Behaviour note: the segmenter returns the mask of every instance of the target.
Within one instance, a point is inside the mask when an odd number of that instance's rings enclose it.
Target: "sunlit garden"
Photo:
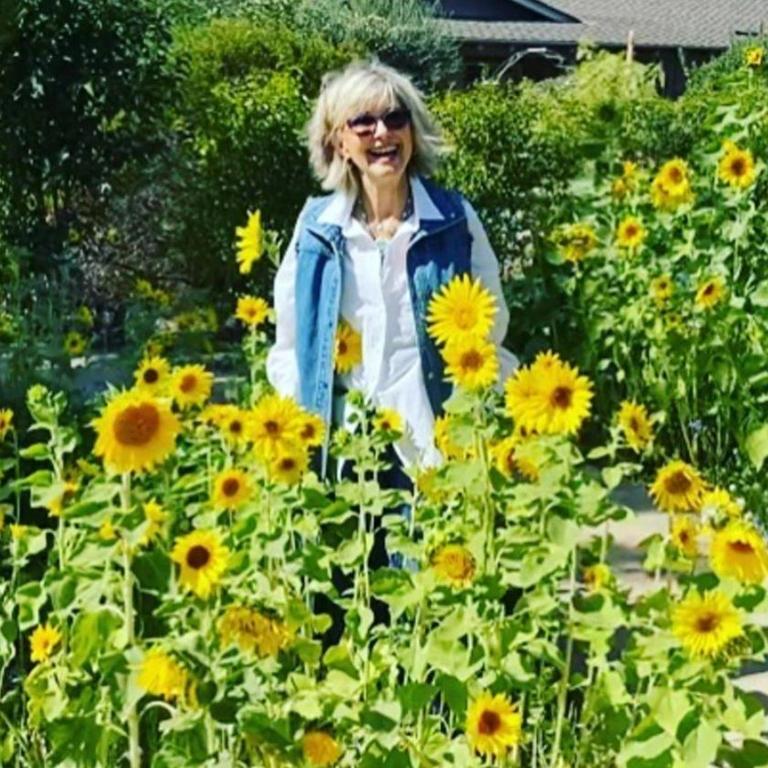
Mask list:
[[[369,20],[337,2],[16,1],[0,23],[0,709],[0,766],[133,768],[336,766],[340,768],[749,768],[768,765],[768,698],[737,684],[745,668],[765,669],[768,645],[768,40],[748,40],[691,73],[686,93],[675,102],[658,95],[657,68],[584,46],[577,67],[554,81],[457,85],[458,52],[428,13],[409,4],[371,2]],[[275,336],[274,279],[305,198],[322,193],[312,175],[302,137],[325,72],[374,53],[410,74],[423,91],[449,145],[436,179],[473,202],[498,258],[510,321],[505,345],[521,363],[505,380],[490,334],[500,303],[481,281],[464,274],[445,282],[426,307],[428,329],[453,390],[433,429],[441,463],[407,468],[413,490],[383,483],[396,443],[409,428],[401,414],[351,391],[343,429],[271,387],[265,366]],[[612,555],[615,530],[636,513],[624,503],[626,488],[640,489],[669,523],[640,544],[646,587],[630,588]],[[359,366],[363,347],[355,328],[339,323],[332,358],[337,375]],[[371,554],[385,542],[391,565],[372,564]]]

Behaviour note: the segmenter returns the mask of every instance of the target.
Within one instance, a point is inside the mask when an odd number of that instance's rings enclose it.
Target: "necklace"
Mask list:
[[[353,215],[366,229],[375,241],[379,239],[379,233],[381,232],[384,222],[371,223],[362,200],[361,196],[358,196],[355,202],[353,210]],[[399,217],[399,221],[404,221],[408,219],[414,211],[414,207],[411,193],[409,189],[405,204]]]

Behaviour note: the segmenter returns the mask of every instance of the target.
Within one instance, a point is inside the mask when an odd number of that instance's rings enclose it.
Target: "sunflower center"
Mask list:
[[[625,231],[625,236],[628,238],[632,238],[636,236],[637,234],[637,227],[634,225],[628,225]]]
[[[160,418],[157,408],[149,402],[127,407],[116,417],[113,428],[113,433],[116,440],[123,445],[134,446],[142,446],[148,443],[156,434],[160,426]]]
[[[223,494],[230,497],[236,495],[240,487],[240,483],[238,479],[234,478],[227,478],[222,484],[222,490]]]
[[[681,171],[678,167],[673,167],[669,172],[669,180],[674,184],[678,184],[682,182],[683,176]]]
[[[288,472],[293,470],[296,466],[296,460],[291,457],[284,457],[280,462],[280,467],[282,471]]]
[[[314,425],[307,423],[303,428],[300,434],[301,438],[306,440],[309,439],[314,438],[315,434],[316,434]]]
[[[718,627],[719,621],[718,615],[712,612],[708,612],[701,615],[696,621],[696,628],[699,632],[706,633],[712,632]]]
[[[668,478],[666,482],[666,488],[668,493],[676,495],[687,493],[690,489],[692,484],[690,480],[684,472],[677,471]]]
[[[461,360],[462,369],[476,371],[481,369],[483,364],[483,356],[476,350],[469,350],[462,355]]]
[[[465,307],[461,307],[456,310],[454,318],[457,326],[463,330],[469,329],[474,325],[475,319],[475,313],[472,307],[467,306]]]
[[[639,430],[639,423],[635,417],[630,418],[629,426],[631,431],[636,432]]]
[[[572,392],[570,388],[564,386],[560,386],[555,388],[551,396],[551,402],[554,407],[565,409],[571,405],[572,399]]]
[[[231,433],[236,434],[240,434],[243,428],[242,424],[239,420],[235,420],[230,422],[229,429]]]
[[[485,735],[493,735],[498,731],[501,725],[501,719],[498,713],[484,709],[479,719],[478,728],[479,733]]]
[[[193,374],[186,374],[182,379],[179,386],[181,391],[185,393],[189,393],[194,391],[196,387],[197,383],[197,377]]]
[[[264,424],[264,428],[267,433],[271,436],[277,436],[280,432],[280,427],[278,422],[274,420],[267,420]]]
[[[705,288],[703,292],[703,295],[707,296],[711,295],[714,291],[714,285],[710,283]]]
[[[737,540],[729,542],[729,548],[734,552],[742,555],[753,554],[754,549],[750,543],[742,541]]]
[[[156,383],[159,379],[159,372],[153,368],[149,368],[144,372],[143,377],[143,381],[148,384],[152,384]]]
[[[186,560],[188,566],[194,569],[202,569],[210,560],[210,552],[204,545],[196,545],[191,547],[187,553]]]
[[[343,355],[347,353],[348,349],[348,346],[346,342],[342,340],[339,340],[338,345],[338,351],[339,355]]]
[[[741,176],[745,174],[745,164],[743,158],[734,158],[731,163],[731,169],[732,173],[736,176]]]

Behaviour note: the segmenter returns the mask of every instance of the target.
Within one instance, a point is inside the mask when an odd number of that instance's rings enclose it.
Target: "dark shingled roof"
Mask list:
[[[444,19],[440,21],[456,39],[469,42],[497,42],[570,43],[586,40],[605,45],[626,45],[628,31],[634,30],[635,45],[654,47],[677,47],[719,49],[727,48],[738,33],[757,34],[763,28],[768,33],[768,0],[548,0],[547,5],[579,19],[581,23],[480,21]]]

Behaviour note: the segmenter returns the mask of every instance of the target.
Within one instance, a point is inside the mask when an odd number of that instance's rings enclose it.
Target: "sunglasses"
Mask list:
[[[347,120],[347,126],[359,136],[367,136],[373,134],[380,119],[387,129],[391,131],[400,130],[404,128],[410,123],[411,117],[410,109],[405,108],[397,108],[380,115],[374,115],[370,113],[362,113]]]

